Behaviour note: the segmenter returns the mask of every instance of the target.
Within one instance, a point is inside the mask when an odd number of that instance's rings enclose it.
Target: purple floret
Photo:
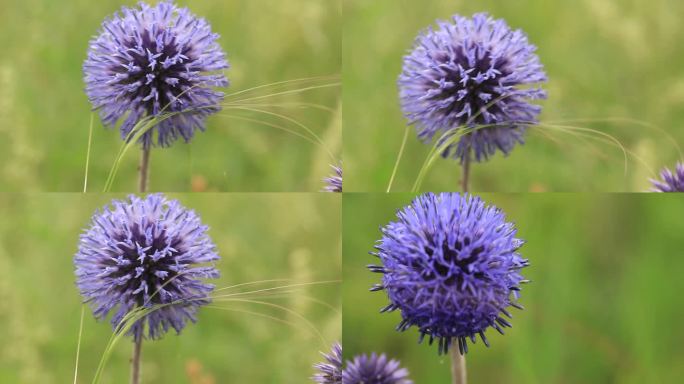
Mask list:
[[[666,168],[663,169],[660,174],[661,180],[651,180],[653,187],[653,191],[658,192],[684,192],[684,164],[679,161],[676,165],[675,172],[672,172],[670,169]]]
[[[399,362],[393,359],[389,360],[385,354],[377,355],[375,352],[370,355],[361,355],[357,356],[351,361],[347,361],[343,374],[342,384],[412,384],[413,382],[408,378],[409,374],[408,370],[401,367]]]
[[[326,361],[313,365],[317,372],[312,378],[313,381],[320,384],[342,384],[342,346],[337,342],[333,344],[330,354],[321,353]]]
[[[79,247],[74,259],[78,287],[85,302],[89,303],[96,318],[103,319],[113,312],[111,322],[115,330],[120,329],[121,321],[127,313],[138,307],[156,308],[155,310],[136,322],[128,333],[138,340],[146,336],[153,339],[161,338],[171,327],[179,334],[189,320],[195,322],[199,307],[210,302],[209,295],[215,287],[200,280],[220,277],[213,264],[219,257],[215,251],[215,246],[207,234],[208,227],[204,226],[195,212],[184,208],[177,200],[168,200],[159,193],[142,198],[131,195],[127,200],[113,200],[110,205],[94,214],[89,228],[81,235]]]
[[[516,230],[513,224],[505,221],[505,216],[498,208],[486,205],[481,199],[467,194],[449,193],[428,193],[417,197],[410,205],[397,212],[397,219],[382,228],[383,237],[376,246],[381,265],[369,265],[371,271],[383,274],[382,283],[374,286],[371,291],[385,290],[390,302],[381,312],[400,310],[402,319],[396,330],[404,331],[415,325],[419,329],[421,342],[428,335],[430,345],[437,338],[439,353],[446,353],[455,340],[461,353],[467,352],[466,337],[474,343],[477,334],[488,345],[484,332],[489,326],[503,334],[502,328],[512,326],[504,317],[511,317],[506,308],[510,306],[523,309],[518,303],[520,284],[525,282],[519,271],[529,263],[516,252],[525,242],[515,237]]]
[[[509,153],[517,143],[523,143],[526,126],[536,122],[541,109],[528,101],[546,98],[546,93],[538,84],[546,81],[546,75],[536,53],[536,47],[528,42],[527,36],[520,30],[512,30],[503,19],[496,20],[485,13],[479,13],[470,18],[454,15],[450,22],[437,21],[437,29],[430,27],[418,36],[411,51],[404,57],[403,70],[398,81],[402,109],[409,122],[416,127],[419,139],[429,143],[435,135],[439,137],[448,132],[452,135],[466,133],[456,142],[448,146],[442,156],[457,158],[462,162],[472,157],[477,161],[487,160],[498,149],[505,154]]]
[[[342,188],[343,181],[342,170],[341,166],[337,166],[331,165],[334,173],[330,176],[324,179],[326,185],[323,190],[325,192],[333,192],[340,193],[343,191]]]
[[[189,142],[197,129],[204,130],[204,121],[207,116],[220,110],[220,104],[224,95],[211,87],[227,87],[228,81],[221,70],[228,68],[226,55],[216,41],[219,36],[212,32],[207,21],[194,15],[186,8],[178,8],[171,2],[163,1],[153,7],[141,2],[137,8],[123,7],[119,13],[104,21],[98,35],[90,42],[87,58],[83,66],[87,95],[94,109],[98,111],[105,125],[113,128],[121,118],[125,118],[120,128],[122,139],[127,140],[136,123],[149,116],[156,116],[163,112],[181,112],[160,122],[141,137],[140,141],[145,148],[155,145],[155,130],[157,146],[167,147],[180,137]]]

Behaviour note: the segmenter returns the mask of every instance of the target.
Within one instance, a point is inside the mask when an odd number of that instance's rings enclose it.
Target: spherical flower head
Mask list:
[[[162,1],[153,7],[141,2],[137,8],[122,7],[121,12],[104,21],[98,35],[91,40],[86,60],[83,66],[87,95],[94,108],[98,110],[105,125],[114,126],[120,118],[125,118],[120,128],[122,138],[127,141],[136,123],[149,116],[157,116],[164,112],[174,112],[144,134],[139,140],[146,149],[154,145],[154,131],[156,131],[156,143],[163,147],[169,146],[180,137],[189,142],[197,129],[204,130],[204,121],[207,116],[220,110],[223,93],[216,91],[211,87],[224,87],[229,84],[221,70],[228,68],[225,54],[217,43],[218,35],[212,32],[207,21],[194,15],[186,8],[178,8],[172,2]]]
[[[408,378],[409,374],[408,370],[400,367],[400,363],[396,360],[389,360],[385,354],[378,355],[374,352],[370,356],[366,355],[357,356],[351,361],[347,361],[343,374],[342,384],[412,384],[413,382]]]
[[[658,192],[684,192],[684,163],[678,162],[674,173],[670,169],[666,168],[663,169],[660,174],[662,180],[651,180],[653,187],[653,191]]]
[[[119,330],[124,316],[135,308],[146,307],[154,310],[133,324],[128,333],[138,340],[142,338],[147,327],[147,337],[154,339],[161,338],[171,327],[179,334],[189,320],[195,322],[199,307],[210,302],[208,295],[215,289],[213,285],[205,283],[201,279],[218,277],[219,273],[213,264],[219,258],[215,251],[215,246],[207,234],[208,227],[204,226],[195,212],[184,208],[177,200],[167,200],[162,194],[154,194],[143,198],[130,195],[126,201],[113,200],[110,205],[94,214],[90,225],[81,236],[78,250],[74,258],[78,288],[85,301],[90,304],[96,318],[104,319],[110,311],[114,313],[111,322],[115,330]]]
[[[522,144],[526,126],[535,123],[541,108],[528,101],[546,98],[546,92],[538,85],[547,78],[536,52],[536,47],[528,42],[527,36],[520,30],[511,30],[503,19],[495,20],[486,13],[479,13],[470,18],[454,15],[450,22],[438,21],[436,29],[430,27],[418,36],[411,51],[404,57],[403,70],[398,81],[401,105],[406,117],[416,127],[419,139],[428,142],[438,133],[464,134],[443,152],[443,156],[457,158],[462,162],[473,154],[476,161],[486,160],[498,150],[507,155],[518,142]]]
[[[323,190],[325,192],[331,192],[342,193],[342,182],[343,184],[342,170],[341,166],[337,166],[331,165],[334,173],[330,176],[324,179],[326,185]]]
[[[321,353],[326,361],[315,365],[314,368],[318,371],[312,378],[313,381],[320,384],[342,384],[342,346],[337,342],[333,344],[330,354]]]
[[[390,302],[381,312],[400,310],[402,319],[396,330],[403,331],[415,325],[420,333],[420,342],[427,334],[430,344],[437,338],[439,354],[446,353],[453,340],[457,341],[460,353],[467,352],[466,336],[474,343],[477,333],[488,347],[484,332],[490,326],[503,333],[502,328],[512,326],[501,315],[510,317],[507,307],[523,308],[517,303],[520,283],[526,283],[519,271],[529,263],[516,252],[524,242],[516,237],[516,230],[513,224],[505,221],[505,216],[498,208],[486,205],[480,198],[465,194],[451,193],[434,194],[428,193],[417,197],[410,205],[397,212],[397,221],[391,222],[382,229],[383,237],[375,247],[382,266],[369,265],[371,272],[383,273],[382,283],[374,286],[371,291],[385,290]]]

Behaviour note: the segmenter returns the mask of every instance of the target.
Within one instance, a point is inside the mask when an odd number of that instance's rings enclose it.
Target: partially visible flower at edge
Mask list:
[[[314,368],[318,371],[312,378],[313,381],[320,384],[342,384],[342,346],[337,342],[333,344],[330,354],[321,353],[325,360],[325,361],[314,365]]]
[[[652,191],[657,192],[684,192],[684,163],[680,162],[677,162],[674,172],[667,168],[663,169],[660,174],[661,180],[650,179],[650,180],[653,185]]]
[[[340,166],[330,165],[333,170],[334,174],[322,180],[327,184],[323,189],[324,192],[332,192],[341,193],[343,186],[342,187],[343,182],[342,169],[341,164]]]
[[[410,384],[414,383],[409,379],[409,373],[407,369],[401,367],[399,361],[393,359],[389,360],[385,354],[380,355],[373,353],[370,355],[359,355],[354,357],[352,361],[347,361],[343,373],[342,384]]]

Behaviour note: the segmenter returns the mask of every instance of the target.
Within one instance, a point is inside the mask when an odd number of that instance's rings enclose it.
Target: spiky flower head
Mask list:
[[[430,27],[418,36],[411,51],[404,57],[403,70],[398,81],[401,105],[408,120],[415,125],[420,139],[428,143],[433,137],[447,132],[464,135],[443,152],[443,156],[458,158],[462,162],[473,155],[476,161],[486,160],[498,150],[507,155],[518,142],[522,144],[526,126],[536,121],[541,109],[528,101],[547,97],[546,93],[538,84],[547,80],[545,73],[536,52],[536,47],[528,42],[527,36],[520,30],[512,30],[503,19],[496,20],[485,13],[479,13],[470,18],[454,15],[450,22],[438,20],[436,29]]]
[[[385,354],[377,355],[375,352],[370,355],[363,355],[355,356],[352,361],[347,361],[346,366],[343,372],[343,384],[410,384],[414,383],[409,379],[409,373],[407,369],[401,367],[399,361],[393,359],[389,360]]]
[[[321,353],[326,361],[314,365],[314,368],[318,371],[312,378],[313,381],[320,384],[342,384],[342,346],[337,342],[333,344],[330,354]]]
[[[325,192],[334,192],[341,193],[342,191],[343,178],[342,175],[342,170],[341,166],[330,165],[334,173],[330,176],[324,179],[326,185],[323,190]]]
[[[212,32],[207,21],[194,15],[186,8],[179,8],[169,1],[162,1],[153,7],[141,2],[137,8],[123,7],[120,12],[105,20],[98,35],[91,40],[86,60],[83,66],[87,96],[107,126],[114,126],[120,118],[125,118],[120,128],[122,139],[130,139],[129,135],[136,124],[147,116],[157,116],[162,112],[178,112],[159,123],[139,139],[146,149],[155,144],[154,131],[156,131],[156,143],[163,147],[169,146],[180,137],[189,142],[193,136],[196,129],[203,130],[206,116],[221,110],[219,105],[224,95],[211,87],[224,87],[229,84],[221,70],[228,68],[225,54],[216,41],[219,36]]]
[[[684,192],[684,163],[678,162],[676,165],[675,172],[672,172],[670,169],[666,168],[663,169],[660,174],[661,180],[651,180],[653,187],[653,191],[658,192]]]
[[[93,215],[90,226],[80,237],[79,247],[74,259],[78,287],[85,302],[89,303],[96,318],[102,319],[113,311],[111,322],[115,330],[120,329],[122,318],[135,308],[144,307],[155,310],[133,324],[128,333],[138,340],[144,336],[147,327],[147,337],[154,339],[161,338],[171,327],[179,334],[188,321],[196,322],[196,313],[201,305],[209,303],[209,294],[215,287],[200,280],[207,278],[217,278],[220,274],[213,264],[219,257],[215,251],[215,246],[207,234],[208,227],[204,226],[195,212],[184,208],[177,200],[169,200],[159,193],[142,198],[131,195],[127,200],[115,200]]]
[[[467,194],[449,193],[428,193],[420,196],[397,213],[397,221],[391,222],[381,229],[383,236],[376,246],[377,253],[382,265],[369,265],[371,272],[383,273],[382,283],[374,286],[371,291],[385,290],[390,302],[381,312],[400,310],[402,318],[396,330],[404,331],[415,325],[420,333],[420,342],[427,334],[430,344],[437,338],[439,354],[446,353],[453,341],[457,341],[460,353],[467,352],[466,337],[474,343],[477,333],[488,347],[484,332],[490,326],[503,334],[502,328],[512,326],[503,316],[511,317],[506,308],[510,306],[523,309],[518,303],[520,284],[526,282],[518,271],[529,264],[517,251],[524,242],[516,237],[516,230],[513,224],[506,221],[503,212],[494,206],[488,206],[479,198]]]

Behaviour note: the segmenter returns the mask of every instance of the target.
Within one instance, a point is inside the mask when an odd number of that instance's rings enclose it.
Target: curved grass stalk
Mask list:
[[[648,170],[653,176],[654,173],[650,166],[640,157],[632,151],[626,148],[618,139],[611,135],[594,129],[569,125],[557,124],[553,124],[546,122],[528,122],[522,121],[517,123],[529,127],[544,127],[573,134],[577,137],[584,137],[596,140],[601,139],[602,142],[611,144],[620,149],[623,155],[624,167],[624,174],[627,175],[628,171],[629,156],[631,156]],[[487,128],[496,126],[497,124],[482,125],[471,128],[467,128],[462,126],[446,132],[438,139],[429,152],[414,184],[412,192],[418,192],[427,173],[432,166],[437,157],[452,144],[456,142],[463,136],[479,129]],[[642,123],[646,126],[648,123],[633,121],[635,123]],[[658,127],[651,126],[653,129]]]
[[[398,155],[394,165],[387,189],[386,188],[386,193],[390,192],[393,184],[398,167],[402,157],[407,140],[410,128],[406,124],[404,134]]]
[[[104,192],[110,191],[124,155],[127,153],[131,146],[136,145],[139,139],[146,133],[160,123],[167,119],[176,115],[188,113],[205,108],[213,108],[213,106],[206,106],[188,109],[182,111],[166,112],[169,107],[180,97],[194,88],[203,84],[197,84],[183,91],[161,109],[159,114],[152,116],[146,116],[136,123],[124,140],[124,142],[117,155],[105,183]],[[281,95],[297,93],[312,90],[340,86],[340,82],[331,83],[278,92],[270,94],[235,100],[232,101],[234,108],[235,103],[263,99]],[[330,151],[321,143],[324,147],[333,160],[335,158]],[[294,120],[292,122],[301,126],[306,130],[310,130]],[[295,82],[300,80],[286,81],[279,83],[284,84],[290,82]],[[225,107],[232,107],[229,102]],[[314,133],[313,136],[320,140]],[[267,111],[262,111],[262,113],[267,113]],[[270,85],[259,86],[266,87]]]
[[[125,337],[128,332],[136,322],[153,312],[169,306],[180,305],[193,300],[177,300],[171,303],[159,304],[148,306],[137,307],[128,312],[117,325],[108,342],[104,350],[93,379],[92,383],[96,384],[100,381],[104,368],[110,357],[114,347],[118,344],[121,339]],[[337,280],[335,281],[327,281],[293,284],[290,286],[301,286],[330,283],[335,282],[339,283],[341,281]],[[220,295],[218,301],[245,301],[245,299],[236,298],[232,298],[227,295],[224,297]],[[154,292],[146,304],[167,284],[173,280],[170,279]],[[267,289],[269,290],[280,289],[286,286]],[[320,338],[320,332],[313,326]],[[301,318],[310,324],[307,320],[297,313]],[[252,292],[262,292],[267,290],[258,290]],[[292,311],[282,307],[284,311]],[[281,307],[276,305],[272,304],[270,306]],[[174,278],[181,276],[177,274]]]
[[[134,126],[126,137],[116,157],[105,184],[104,192],[108,192],[110,191],[124,155],[132,146],[137,145],[138,140],[146,133],[160,123],[176,115],[188,112],[184,111],[182,112],[169,112],[154,116],[148,116],[142,119]]]
[[[328,88],[340,86],[342,82],[336,82],[320,85],[306,87],[293,90],[281,91],[266,95],[256,96],[235,100],[241,102],[248,101],[259,100],[272,97],[309,91],[312,90]]]
[[[627,150],[621,142],[616,138],[611,135],[605,133],[594,129],[564,125],[553,124],[543,123],[539,123],[538,126],[543,127],[551,128],[552,129],[567,130],[571,131],[575,130],[581,132],[587,132],[595,134],[609,140],[615,144],[621,151],[623,155],[624,163],[624,172],[626,177],[628,170],[628,157]]]
[[[657,125],[644,121],[626,117],[607,117],[605,118],[583,118],[553,121],[548,121],[547,123],[557,124],[578,123],[586,122],[587,123],[600,123],[604,122],[611,123],[617,123],[624,122],[624,123],[636,125],[651,129],[664,135],[677,151],[680,159],[684,159],[684,154],[678,142],[669,132]]]
[[[301,138],[315,145],[319,145],[320,144],[310,137],[293,130],[280,125],[277,125],[266,121],[260,120],[234,115],[223,113],[218,113],[219,116],[246,121],[278,129],[288,133],[292,134]]]
[[[552,134],[552,133],[542,129],[535,129],[530,131],[530,135],[537,134],[541,135],[545,139],[546,139],[554,144],[561,150],[567,152],[567,148],[566,143],[562,141]],[[605,153],[600,151],[596,148],[596,144],[592,142],[585,137],[576,133],[564,131],[562,132],[569,134],[578,139],[584,144],[588,146],[592,153],[600,158],[607,160],[611,158]]]
[[[301,290],[293,290],[280,293],[276,293],[256,295],[253,297],[247,296],[248,299],[257,298],[264,300],[272,299],[276,300],[281,299],[291,299],[294,297],[291,295],[286,295],[290,293],[295,294],[297,299],[302,299],[310,301],[314,303],[322,306],[334,312],[339,315],[340,313],[339,309],[328,303],[324,301],[311,296],[304,295],[300,294]]]
[[[293,328],[302,330],[303,328],[299,327],[296,323],[287,321],[274,316],[267,315],[262,313],[244,310],[232,308],[228,308],[214,305],[207,305],[204,307],[208,308],[236,312],[242,313],[249,314],[270,319],[275,321],[292,327]]]
[[[579,127],[557,125],[541,124],[539,126],[545,126],[549,128],[572,134],[574,135],[596,140],[609,144],[614,145],[622,151],[624,159],[624,170],[625,176],[627,176],[628,160],[630,156],[640,164],[653,176],[656,176],[653,170],[647,162],[633,151],[627,148],[616,138],[612,136],[596,130]],[[574,129],[582,131],[580,132],[573,132]],[[598,136],[593,136],[589,133],[594,133]]]
[[[126,334],[135,323],[146,316],[154,310],[164,307],[165,305],[159,305],[159,308],[150,309],[150,308],[138,307],[127,314],[121,321],[111,336],[104,350],[93,379],[92,383],[96,384],[100,382],[104,368],[111,355],[113,349]]]
[[[231,93],[225,95],[223,99],[227,99],[237,95],[248,93],[256,90],[288,84],[322,80],[339,79],[339,75],[328,75],[326,76],[319,76],[306,78],[302,78],[282,81],[268,84],[261,85],[254,87]]]
[[[83,193],[87,192],[88,177],[89,169],[89,163],[91,151],[92,142],[92,138],[94,119],[94,113],[91,111],[89,129],[88,142],[86,159],[84,176],[84,180]]]
[[[243,299],[227,298],[219,301],[232,302],[240,302],[249,303],[266,306],[278,309],[290,314],[298,318],[303,321],[309,327],[314,331],[316,335],[321,341],[324,345],[328,345],[325,338],[315,325],[304,316],[297,312],[286,307],[279,305],[263,301]]]
[[[290,279],[270,279],[266,280],[262,280],[239,284],[220,288],[216,289],[214,289],[214,293],[215,292],[232,289],[239,287],[251,285],[261,284],[265,283],[276,282],[293,281]]]
[[[418,192],[427,173],[432,167],[437,158],[447,149],[453,144],[455,144],[462,137],[478,130],[495,126],[498,124],[491,124],[489,125],[480,125],[473,127],[469,127],[461,126],[446,132],[435,142],[421,168],[412,188],[412,192]]]
[[[273,287],[262,289],[250,291],[234,293],[230,294],[226,294],[211,296],[212,299],[221,298],[226,298],[248,294],[251,294],[265,292],[269,292],[281,289],[288,288],[303,287],[315,285],[319,285],[336,283],[340,283],[342,280],[329,280],[327,281],[305,282],[306,283],[291,284],[277,287]]]
[[[73,384],[77,384],[78,378],[78,372],[80,353],[80,346],[81,346],[83,326],[85,310],[85,304],[81,304],[81,310],[78,335],[75,362],[74,377]]]
[[[243,107],[233,106],[229,106],[225,109],[235,109],[248,111],[253,112],[261,113],[279,118],[292,123],[303,129],[312,136],[321,147],[327,152],[331,159],[335,160],[335,157],[330,150],[325,144],[323,140],[312,130],[303,124],[296,120],[288,116],[265,110],[254,108]]]
[[[414,193],[418,191],[427,172],[434,162],[437,156],[463,136],[467,134],[483,128],[495,126],[500,124],[479,125],[472,127],[470,126],[478,117],[492,106],[507,97],[515,96],[514,94],[501,96],[493,100],[481,108],[462,125],[446,131],[435,143],[432,148],[421,169],[412,189]],[[449,143],[448,145],[442,145],[445,144],[443,140]]]
[[[321,104],[301,102],[274,103],[246,103],[236,102],[223,105],[225,106],[232,106],[255,107],[265,107],[284,108],[288,108],[292,107],[297,108],[311,108],[321,110],[330,113],[337,113],[334,109]]]

